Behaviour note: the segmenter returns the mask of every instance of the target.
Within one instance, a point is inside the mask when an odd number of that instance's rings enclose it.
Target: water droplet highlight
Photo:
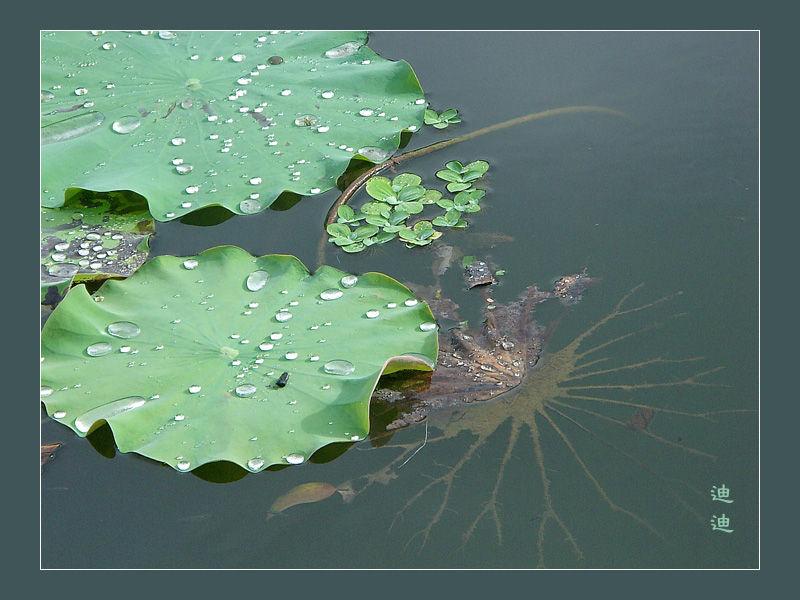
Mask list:
[[[245,214],[255,214],[261,212],[262,208],[262,204],[257,200],[252,199],[248,199],[240,202],[239,207],[240,211]]]
[[[251,291],[258,291],[262,289],[266,284],[269,279],[269,273],[262,270],[258,270],[251,273],[247,278],[246,283],[246,287]]]
[[[333,360],[326,363],[323,367],[326,373],[337,375],[349,375],[355,372],[355,366],[351,362],[344,360]]]
[[[383,162],[389,158],[389,152],[380,148],[376,147],[367,146],[359,149],[358,153],[366,158],[371,161],[377,163]]]
[[[191,270],[196,268],[199,264],[198,260],[192,259],[187,259],[182,263],[184,268],[188,270]]]
[[[305,461],[305,457],[301,454],[297,453],[293,453],[284,457],[284,459],[287,463],[295,465],[303,463]]]
[[[95,111],[86,113],[65,119],[45,126],[41,128],[41,139],[40,143],[42,146],[54,143],[66,141],[90,133],[96,129],[101,125],[105,118],[102,113]]]
[[[244,384],[235,388],[235,392],[237,396],[244,398],[251,397],[256,393],[257,389],[256,385],[248,384]]]
[[[354,41],[350,41],[330,49],[324,53],[327,58],[342,58],[356,53],[362,44]]]
[[[112,123],[112,130],[117,133],[122,134],[127,134],[132,132],[141,125],[141,121],[137,116],[128,115],[120,118]]]
[[[200,385],[190,385],[188,389],[189,393],[194,394],[198,393],[202,390]]]
[[[343,296],[343,291],[336,289],[328,289],[320,293],[320,298],[324,300],[334,300],[339,298]]]
[[[78,265],[71,263],[66,263],[64,264],[59,264],[53,265],[48,268],[48,272],[51,276],[58,277],[69,278],[73,276],[77,273],[79,269]]]
[[[139,335],[141,331],[138,325],[134,323],[125,321],[120,321],[108,325],[107,330],[109,334],[119,338],[128,339],[133,338]]]
[[[104,356],[112,352],[113,349],[110,343],[104,342],[100,342],[91,345],[86,348],[86,352],[89,356],[96,357]]]
[[[355,286],[358,282],[358,277],[354,275],[345,275],[340,281],[340,285],[345,288],[351,288]]]
[[[134,396],[120,399],[90,410],[79,416],[75,421],[75,428],[82,433],[87,433],[91,428],[93,424],[100,420],[107,420],[130,410],[140,407],[146,403],[145,398],[138,396]]]
[[[287,311],[283,311],[285,312],[279,312],[275,315],[275,319],[280,322],[285,322],[291,319],[293,315],[289,312]]]
[[[307,126],[314,126],[319,122],[319,118],[314,115],[308,114],[299,117],[294,120],[294,125],[304,127]]]
[[[437,326],[435,322],[425,322],[421,324],[420,324],[419,328],[421,331],[428,332],[436,330]]]
[[[380,315],[380,311],[374,309],[366,312],[365,315],[368,318],[372,319],[376,318]]]
[[[252,458],[247,463],[248,468],[252,471],[257,471],[263,467],[265,463],[265,461],[261,459],[257,458]]]

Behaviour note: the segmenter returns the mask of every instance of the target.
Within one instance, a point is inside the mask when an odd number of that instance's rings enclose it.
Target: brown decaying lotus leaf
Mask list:
[[[352,490],[344,489],[340,489],[328,483],[320,482],[309,482],[295,487],[275,500],[268,510],[267,520],[276,515],[295,505],[320,501],[329,497],[339,490],[344,501],[348,502],[352,494]]]

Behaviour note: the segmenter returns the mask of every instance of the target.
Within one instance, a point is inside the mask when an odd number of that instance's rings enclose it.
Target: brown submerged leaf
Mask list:
[[[399,413],[383,429],[390,431],[424,420],[430,412],[463,404],[488,400],[519,385],[527,371],[537,364],[545,339],[545,330],[537,325],[534,320],[536,306],[548,299],[558,298],[567,305],[580,299],[581,293],[596,282],[584,272],[558,279],[552,292],[546,292],[533,285],[526,289],[521,300],[504,305],[487,305],[484,328],[479,332],[460,329],[440,330],[439,340],[440,348],[435,371],[410,376],[403,374],[401,379],[384,378],[381,389],[376,391],[372,399],[374,405],[373,418],[382,413]],[[426,299],[437,320],[449,319],[458,321],[457,306],[450,300],[425,289],[411,287],[415,294]],[[381,435],[381,431],[371,433],[373,441]]]
[[[62,445],[60,444],[54,444],[50,445],[41,445],[41,461],[40,465],[42,468],[48,460],[53,457],[53,453]]]
[[[631,429],[640,431],[646,429],[655,416],[655,410],[648,407],[639,410],[629,421],[624,424]]]
[[[346,503],[349,499],[351,494],[347,489],[340,489],[328,483],[320,482],[310,482],[295,487],[275,500],[268,510],[267,520],[274,516],[295,505],[320,501],[326,499],[338,491],[339,491]]]

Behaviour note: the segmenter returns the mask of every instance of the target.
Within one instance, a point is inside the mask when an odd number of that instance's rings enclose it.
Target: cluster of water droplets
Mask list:
[[[340,302],[347,294],[354,294],[363,300],[366,296],[356,275],[343,275],[336,285],[319,292],[316,298],[278,288],[268,268],[255,268],[244,276],[242,285],[252,297],[240,309],[242,317],[248,317],[253,323],[272,322],[275,328],[262,339],[247,339],[247,327],[229,332],[226,341],[218,347],[220,355],[230,365],[233,384],[228,388],[229,398],[244,402],[278,402],[294,413],[304,413],[303,394],[294,393],[294,387],[308,392],[310,384],[320,395],[336,387],[336,378],[358,376],[358,366],[336,354],[344,349],[326,343],[325,329],[333,326],[332,321],[322,321],[308,326],[299,334],[292,320],[294,313],[313,306]],[[136,355],[141,349],[134,345],[143,330],[136,322],[119,320],[108,324],[105,329],[108,338],[95,341],[86,347],[85,353],[89,360],[102,360],[106,355]],[[130,396],[91,410],[76,418],[75,427],[82,432],[88,431],[96,421],[134,410],[159,397],[155,395],[148,400],[141,396]],[[388,302],[366,311],[364,317],[379,321],[382,314],[402,306],[413,307],[419,303],[414,297]],[[184,381],[182,389],[187,398],[202,398],[218,393],[205,391],[202,379]],[[188,426],[194,413],[185,407],[176,411],[165,427],[177,425]],[[181,270],[191,272],[201,269],[203,260],[202,256],[185,258],[177,264]],[[253,457],[247,461],[247,468],[254,472],[262,470],[266,463],[255,444]],[[190,470],[195,462],[190,451],[175,459],[174,466],[180,470]],[[296,340],[307,344],[308,331],[318,332],[319,349],[312,350],[307,346],[295,345]],[[291,452],[282,456],[286,464],[299,464],[307,460],[303,452]],[[330,421],[331,436],[343,435],[352,441],[359,441],[361,436],[339,429]],[[196,303],[203,306],[213,295],[203,291],[204,279],[195,277],[202,300]],[[47,398],[55,393],[52,387],[42,385],[41,398]],[[426,322],[419,326],[420,331],[434,331],[436,323]],[[172,329],[183,328],[180,317],[170,320]],[[164,344],[146,345],[151,351],[164,349]],[[53,416],[58,419],[67,418],[66,411],[57,411]],[[274,298],[286,297],[282,306],[275,307]],[[251,442],[258,442],[258,435],[244,433]],[[310,371],[302,363],[315,363],[316,367]],[[176,340],[165,340],[166,344],[177,344]],[[189,294],[181,291],[175,298]],[[302,419],[302,415],[288,420]],[[168,301],[162,308],[169,309]]]
[[[235,188],[238,177],[257,189],[236,200],[236,209],[243,214],[259,214],[282,189],[303,195],[315,195],[331,187],[329,160],[344,164],[357,153],[375,162],[387,160],[396,144],[396,125],[379,136],[378,144],[360,146],[349,139],[355,135],[347,125],[350,118],[399,121],[403,112],[392,107],[400,102],[394,98],[370,100],[346,88],[338,89],[336,74],[327,79],[314,73],[345,64],[369,65],[375,56],[358,41],[343,42],[319,55],[304,56],[277,49],[295,47],[297,38],[306,32],[272,31],[249,40],[235,31],[231,50],[216,55],[204,50],[201,33],[184,58],[203,66],[183,83],[187,96],[139,102],[143,104],[108,123],[102,113],[96,110],[58,121],[42,128],[42,145],[50,144],[88,134],[103,125],[115,134],[130,137],[133,147],[144,146],[156,156],[159,152],[157,145],[165,124],[178,133],[163,143],[174,146],[186,144],[187,154],[172,156],[169,167],[174,174],[191,181],[175,184],[187,196],[155,217],[169,220],[210,203],[219,203],[205,196],[227,188]],[[147,68],[126,44],[101,32],[96,36],[99,59],[119,56],[129,63],[125,68],[126,88],[148,80]],[[141,30],[124,34],[131,39],[141,35],[185,53],[187,35],[182,32]],[[106,81],[100,87],[87,84],[66,90],[74,97],[89,98],[83,106],[92,110],[93,99],[113,95],[117,84]],[[219,76],[208,69],[209,62],[228,69],[231,87],[227,96],[215,97],[205,92],[207,82]],[[258,172],[266,150],[281,158],[288,174],[285,180],[273,170]],[[216,144],[217,157],[201,175],[194,157],[209,141]],[[302,165],[302,147],[321,144],[330,147],[320,160]],[[298,69],[305,68],[313,79],[299,89],[285,82],[297,80]],[[329,139],[300,141],[287,129],[304,130]],[[276,126],[280,127],[268,132],[263,147],[248,133],[255,127],[266,132]],[[61,86],[57,89],[40,91],[43,104],[57,99]],[[95,64],[97,59],[89,56],[85,64]],[[410,104],[425,104],[424,98],[418,98]],[[274,44],[274,55],[263,51]],[[144,118],[154,112],[157,119]],[[195,118],[199,110],[203,118]]]

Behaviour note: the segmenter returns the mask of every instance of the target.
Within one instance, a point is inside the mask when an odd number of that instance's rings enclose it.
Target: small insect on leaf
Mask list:
[[[288,382],[290,374],[287,372],[283,372],[280,376],[276,383],[277,386],[282,388],[286,386]]]

